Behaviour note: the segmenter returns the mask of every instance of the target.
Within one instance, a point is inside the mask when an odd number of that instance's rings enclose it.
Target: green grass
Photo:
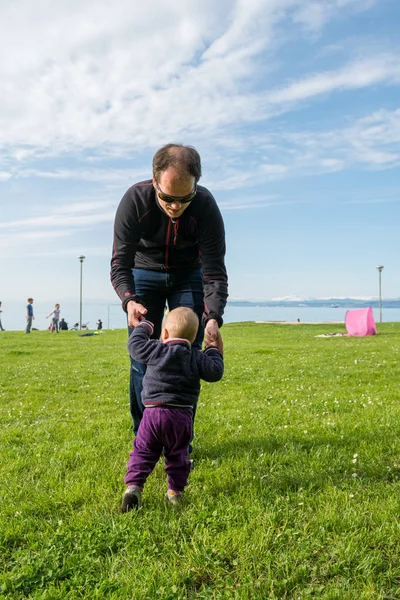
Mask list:
[[[197,417],[194,451],[196,467],[190,477],[185,506],[175,511],[163,502],[167,481],[160,462],[147,483],[139,513],[120,514],[124,474],[132,439],[128,394],[128,362],[125,331],[106,332],[103,336],[79,337],[76,332],[62,332],[58,337],[47,332],[1,333],[0,417],[1,467],[0,599],[30,598],[43,600],[91,598],[132,599],[322,599],[400,599],[400,450],[400,360],[400,323],[379,325],[379,335],[367,338],[315,338],[317,334],[342,328],[335,325],[267,325],[246,323],[223,326],[227,372],[219,384],[203,384]]]

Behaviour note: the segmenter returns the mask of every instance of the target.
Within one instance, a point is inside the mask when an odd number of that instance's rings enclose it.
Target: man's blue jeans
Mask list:
[[[193,346],[200,349],[203,340],[204,330],[201,323],[204,306],[204,299],[201,268],[189,270],[181,270],[171,273],[135,268],[133,272],[137,302],[143,304],[147,310],[145,317],[154,324],[154,332],[152,337],[156,340],[160,338],[165,307],[168,306],[169,310],[182,306],[192,308],[199,318],[199,329]],[[131,358],[130,385],[130,409],[134,424],[133,430],[136,436],[144,409],[141,399],[143,377],[147,366]],[[128,327],[129,336],[133,329]],[[194,408],[193,417],[195,412]]]

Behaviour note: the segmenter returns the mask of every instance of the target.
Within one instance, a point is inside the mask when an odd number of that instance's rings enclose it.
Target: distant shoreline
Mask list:
[[[304,321],[254,321],[254,323],[261,324],[269,324],[292,325],[345,325],[345,321],[322,321],[318,322]]]
[[[331,298],[324,300],[319,299],[295,301],[256,301],[236,300],[228,301],[228,306],[240,308],[259,307],[264,308],[268,307],[273,308],[325,308],[344,309],[365,308],[370,306],[373,308],[380,308],[379,300],[359,300],[350,298],[340,299]],[[382,300],[382,308],[400,308],[400,299]]]

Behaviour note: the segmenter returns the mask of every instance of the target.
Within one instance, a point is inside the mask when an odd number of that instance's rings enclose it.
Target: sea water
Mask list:
[[[275,322],[286,322],[317,323],[321,322],[344,323],[346,307],[305,307],[301,306],[283,307],[246,306],[246,307],[227,305],[223,319],[225,323],[254,321]],[[96,321],[101,318],[103,325],[103,329],[117,329],[126,327],[126,316],[119,303],[111,303],[103,302],[82,302],[82,323],[87,323],[88,329],[97,329]],[[24,330],[26,322],[26,302],[16,303],[3,302],[2,323],[5,330]],[[40,302],[34,302],[34,316],[33,327],[42,330],[47,329],[51,320],[45,317],[55,308],[52,304]],[[79,302],[61,302],[61,313],[70,328],[80,320],[80,307]],[[382,308],[382,322],[400,322],[400,308]],[[379,309],[373,308],[375,321],[379,324],[380,318]]]

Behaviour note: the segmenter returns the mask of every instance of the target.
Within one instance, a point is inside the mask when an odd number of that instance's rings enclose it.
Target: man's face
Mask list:
[[[158,202],[162,209],[170,218],[175,219],[180,217],[188,207],[190,202],[182,204],[177,200],[171,203],[163,201],[158,195],[158,191],[173,197],[179,198],[179,197],[183,198],[190,195],[195,188],[195,177],[182,178],[181,173],[176,169],[171,167],[160,174],[157,182],[153,179],[153,185],[158,198]]]

